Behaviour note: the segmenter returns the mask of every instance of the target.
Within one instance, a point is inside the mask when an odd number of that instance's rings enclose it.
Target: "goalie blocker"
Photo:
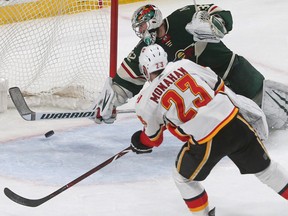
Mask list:
[[[266,116],[267,121],[269,128],[274,129],[283,129],[287,128],[288,124],[288,86],[285,85],[281,83],[269,80],[264,80],[263,91],[262,105],[262,109],[264,112]]]

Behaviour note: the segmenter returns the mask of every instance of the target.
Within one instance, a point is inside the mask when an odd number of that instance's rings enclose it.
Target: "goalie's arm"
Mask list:
[[[146,80],[140,72],[138,65],[138,57],[133,58],[130,56],[134,56],[134,49],[127,58],[125,58],[118,70],[116,76],[112,79],[108,78],[102,90],[100,95],[97,99],[95,104],[96,112],[94,119],[96,123],[101,123],[102,121],[106,123],[113,123],[116,118],[116,107],[120,106],[128,102],[126,101],[139,93],[146,81]]]
[[[138,94],[143,87],[146,81],[146,80],[142,73],[140,72],[139,67],[139,56],[142,49],[142,48],[147,45],[141,40],[136,46],[123,61],[117,71],[117,73],[113,80],[114,83],[122,87],[125,91],[128,97],[128,98],[132,98],[134,96]]]
[[[116,119],[117,114],[116,109],[116,107],[120,106],[126,103],[129,97],[129,91],[127,91],[122,87],[113,82],[112,78],[108,77],[100,94],[96,100],[93,109],[95,109],[95,114],[92,118],[95,122],[99,124],[103,122],[108,123],[113,123]]]

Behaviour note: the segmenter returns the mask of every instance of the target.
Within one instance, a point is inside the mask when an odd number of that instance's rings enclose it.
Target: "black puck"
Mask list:
[[[48,131],[46,134],[45,132],[45,137],[47,138],[53,135],[54,135],[54,131],[52,130]]]

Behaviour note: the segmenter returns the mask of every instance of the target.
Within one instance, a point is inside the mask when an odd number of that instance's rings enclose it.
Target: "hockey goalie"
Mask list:
[[[245,58],[235,53],[226,46],[222,41],[223,37],[232,30],[233,19],[230,11],[224,10],[217,6],[212,4],[198,5],[188,5],[176,10],[163,20],[161,10],[154,5],[148,4],[137,9],[133,14],[131,20],[132,27],[138,37],[141,39],[128,56],[124,59],[116,73],[115,77],[107,79],[102,92],[96,103],[97,114],[94,119],[96,123],[113,123],[116,118],[116,114],[115,109],[140,92],[146,81],[143,77],[139,69],[139,55],[143,47],[152,44],[158,44],[168,53],[168,61],[177,61],[183,58],[188,59],[204,67],[209,68],[217,74],[233,92],[251,99],[262,108],[267,117],[268,123],[270,128],[279,129],[287,128],[287,102],[288,86],[268,80]]]

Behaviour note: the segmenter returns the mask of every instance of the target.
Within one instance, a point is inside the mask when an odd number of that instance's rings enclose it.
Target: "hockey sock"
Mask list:
[[[173,173],[174,180],[177,187],[181,194],[184,201],[189,209],[193,214],[195,216],[207,216],[209,211],[208,198],[208,196],[205,190],[202,185],[198,182],[187,179],[182,176],[178,173],[176,169]]]
[[[273,161],[271,161],[271,163],[268,168],[267,168],[263,171],[256,174],[255,175],[259,180],[271,188],[280,195],[286,199],[288,199],[288,174],[284,169],[284,168],[277,163]]]
[[[288,199],[288,184],[279,192],[279,196],[280,195],[286,199],[287,201]]]

